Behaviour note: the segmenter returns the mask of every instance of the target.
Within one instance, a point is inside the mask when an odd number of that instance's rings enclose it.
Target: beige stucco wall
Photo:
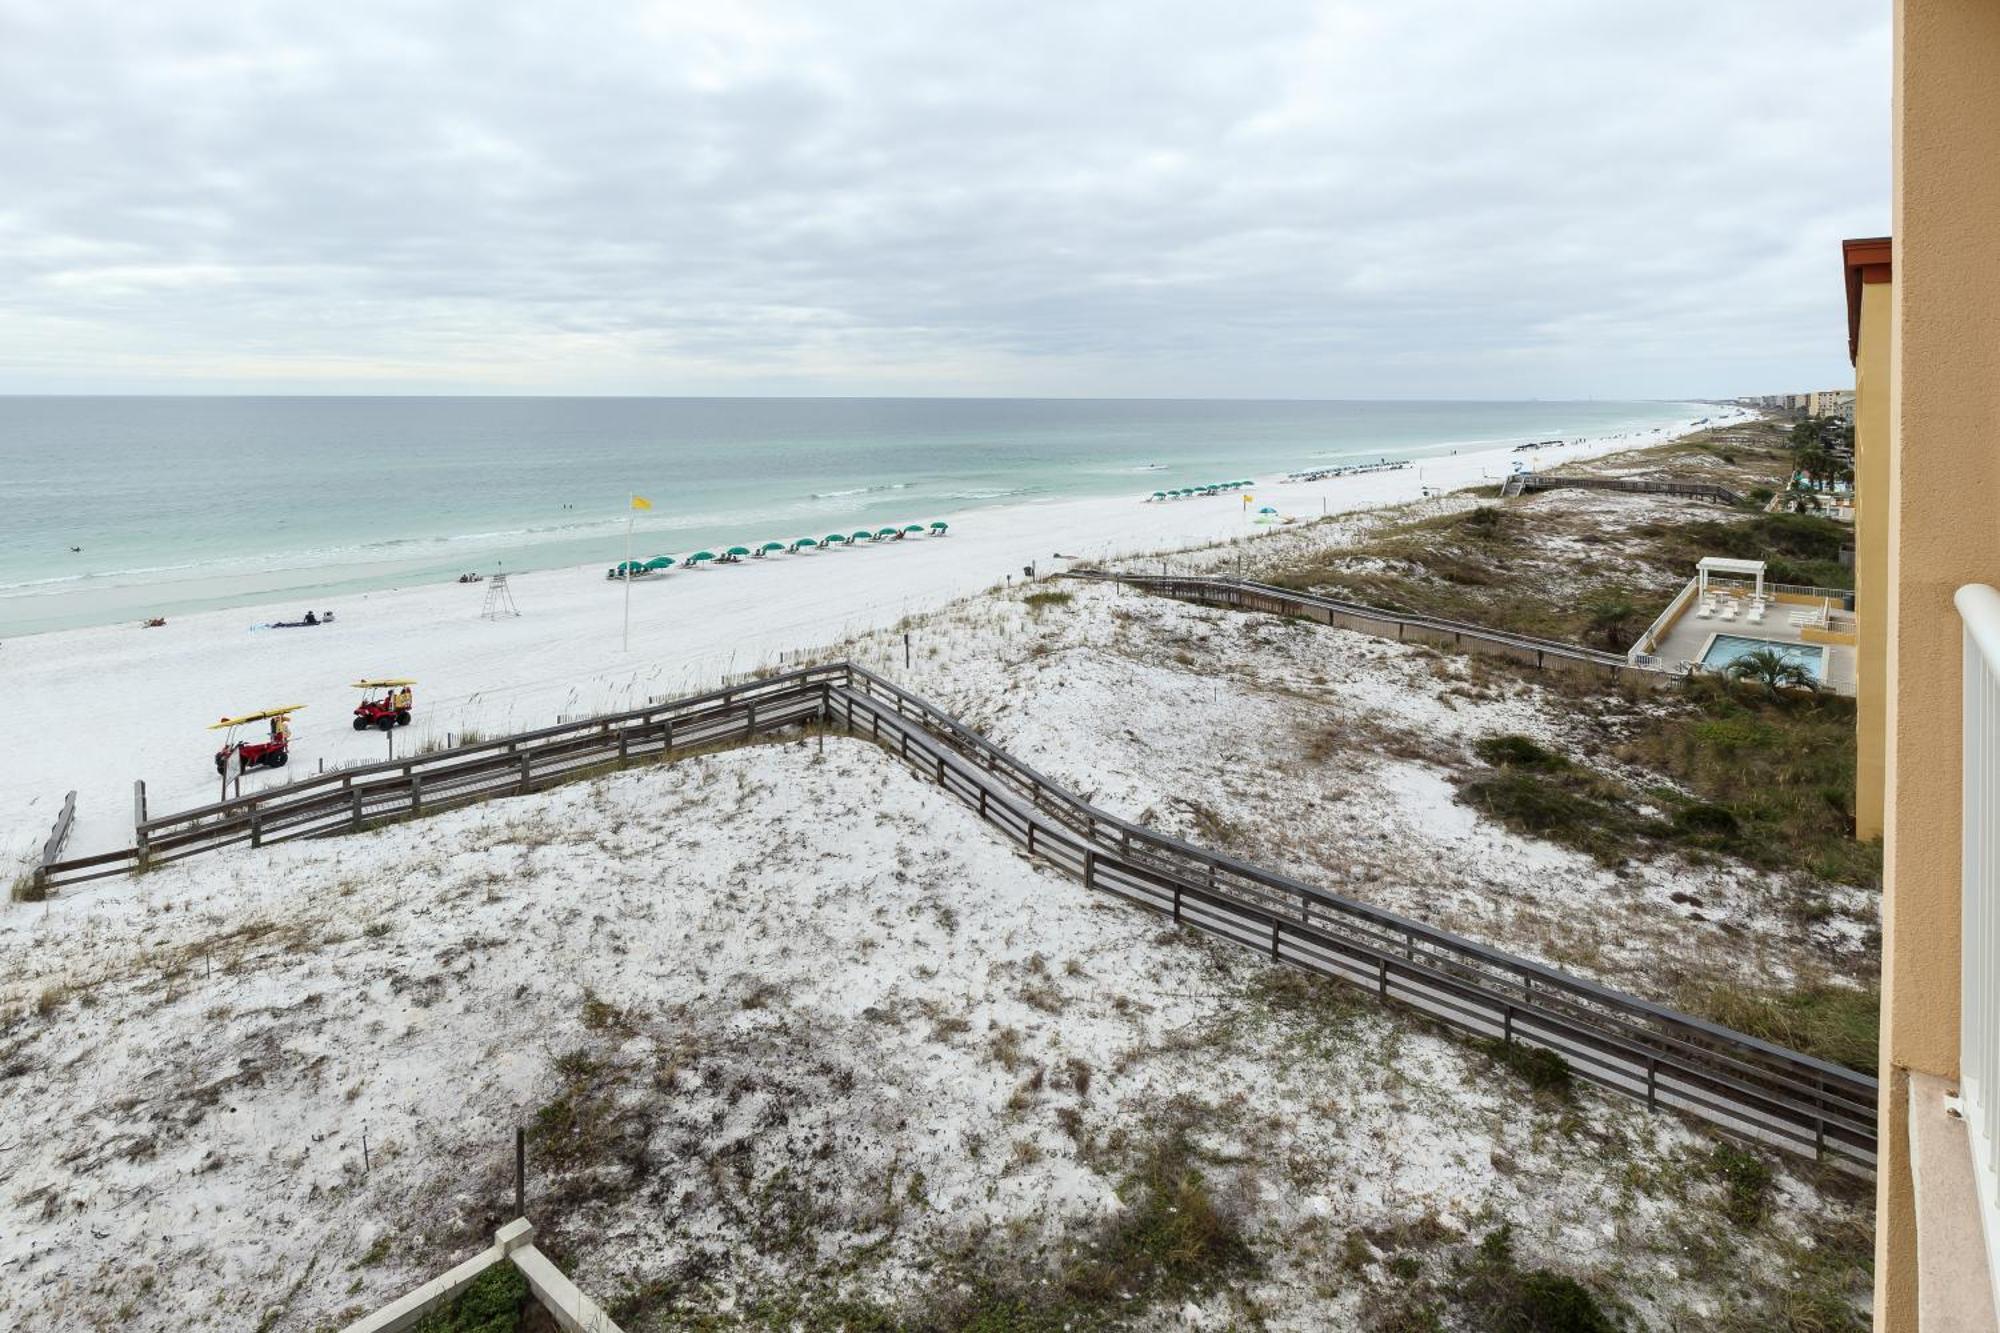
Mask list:
[[[1885,756],[1883,1090],[1878,1171],[1876,1329],[1916,1329],[1915,1217],[1909,1168],[1908,1070],[1955,1078],[1957,1072],[1960,637],[1951,593],[1965,581],[2000,581],[2000,182],[2000,4],[1993,0],[1897,0],[1895,12],[1891,461],[1888,488]]]
[[[1890,393],[1892,289],[1888,283],[1863,283],[1861,290],[1860,325],[1856,363],[1855,438],[1855,564],[1858,618],[1856,836],[1864,840],[1882,837],[1883,823],[1890,434]]]

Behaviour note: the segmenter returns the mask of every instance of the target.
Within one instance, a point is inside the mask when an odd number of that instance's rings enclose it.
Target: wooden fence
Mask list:
[[[1064,577],[1122,583],[1147,592],[1213,606],[1302,618],[1383,638],[1501,655],[1539,669],[1554,667],[1577,669],[1657,685],[1664,677],[1657,670],[1632,664],[1621,654],[1414,613],[1406,613],[1240,579],[1121,574],[1094,570],[1073,570]]]
[[[1502,497],[1518,495],[1523,492],[1575,488],[1647,494],[1660,494],[1707,500],[1728,505],[1736,505],[1743,499],[1738,493],[1713,483],[1647,480],[1628,478],[1576,477],[1530,473],[1514,473],[1503,483]]]
[[[50,884],[50,868],[59,863],[58,859],[67,842],[73,827],[77,792],[72,790],[67,793],[49,836],[44,842],[31,877],[38,892],[45,894]]]
[[[388,820],[425,814],[501,795],[527,793],[637,759],[658,758],[719,743],[739,741],[796,723],[821,711],[816,690],[844,676],[844,667],[818,667],[647,707],[398,760],[339,770],[137,823],[133,846],[45,866],[46,883],[52,888],[143,869],[235,844],[254,845],[356,830]]]
[[[134,848],[48,867],[65,884],[228,846],[335,834],[606,771],[637,759],[656,759],[809,723],[834,725],[874,741],[968,807],[1024,852],[1093,889],[1115,894],[1187,926],[1350,984],[1478,1037],[1550,1048],[1582,1079],[1783,1149],[1870,1168],[1875,1154],[1876,1080],[1481,945],[1414,920],[1203,849],[1110,815],[1057,785],[948,714],[858,665],[818,666],[641,710],[341,773],[147,821]]]

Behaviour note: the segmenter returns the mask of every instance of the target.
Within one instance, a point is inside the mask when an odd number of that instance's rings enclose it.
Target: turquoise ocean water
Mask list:
[[[1500,444],[1641,430],[1704,415],[1701,405],[1675,402],[1279,402],[1158,400],[357,398],[21,398],[0,398],[0,636],[261,602],[308,604],[319,595],[449,579],[464,571],[614,563],[621,554],[627,494],[652,498],[641,556],[931,518],[986,506],[1126,494],[1242,476],[1268,480],[1284,472],[1341,461],[1433,456]]]

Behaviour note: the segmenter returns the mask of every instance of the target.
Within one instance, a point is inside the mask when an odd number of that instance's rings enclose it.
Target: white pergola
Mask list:
[[[1763,595],[1766,565],[1764,561],[1718,557],[1705,557],[1698,561],[1698,573],[1699,591],[1705,597],[1708,592],[1711,574],[1753,578],[1755,585],[1755,596],[1761,599]]]

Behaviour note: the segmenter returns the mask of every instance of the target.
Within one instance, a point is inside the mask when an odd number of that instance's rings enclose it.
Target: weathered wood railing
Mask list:
[[[975,811],[1021,848],[1086,884],[1154,909],[1186,925],[1363,988],[1451,1026],[1497,1040],[1530,1042],[1557,1051],[1579,1077],[1789,1150],[1870,1166],[1874,1158],[1876,1080],[1464,939],[1426,924],[1188,844],[1108,814],[1063,789],[935,707],[858,666],[849,687],[829,692],[834,721],[880,742]]]
[[[49,888],[51,866],[56,865],[73,827],[77,792],[71,789],[65,797],[50,834],[42,846],[31,878],[38,892],[45,894]]]
[[[1624,655],[1443,618],[1398,611],[1246,580],[1216,577],[1161,576],[1083,569],[1068,571],[1068,578],[1121,583],[1154,594],[1213,606],[1296,617],[1383,638],[1498,654],[1543,669],[1551,667],[1581,668],[1651,684],[1663,679],[1659,672],[1629,663]]]
[[[845,667],[813,667],[684,699],[397,760],[338,770],[137,823],[134,846],[47,866],[47,883],[53,888],[161,864],[243,842],[253,845],[354,830],[389,819],[428,813],[499,795],[532,791],[614,764],[738,740],[795,723],[820,709],[819,693],[827,683],[845,678]]]
[[[1560,1054],[1579,1077],[1776,1146],[1869,1167],[1874,1157],[1876,1080],[1481,945],[1414,920],[1203,849],[1109,814],[1061,787],[952,716],[862,667],[843,664],[811,668],[650,708],[337,774],[145,822],[138,848],[72,863],[78,880],[224,847],[340,833],[488,798],[529,791],[639,759],[656,759],[810,723],[834,725],[879,743],[1028,853],[1087,885],[1150,908],[1184,925],[1351,984],[1479,1037],[1544,1046]]]
[[[1530,473],[1516,473],[1508,479],[1508,493],[1562,489],[1587,489],[1646,494],[1661,494],[1707,500],[1728,505],[1738,504],[1743,499],[1738,493],[1714,483],[1643,479],[1570,476]]]

